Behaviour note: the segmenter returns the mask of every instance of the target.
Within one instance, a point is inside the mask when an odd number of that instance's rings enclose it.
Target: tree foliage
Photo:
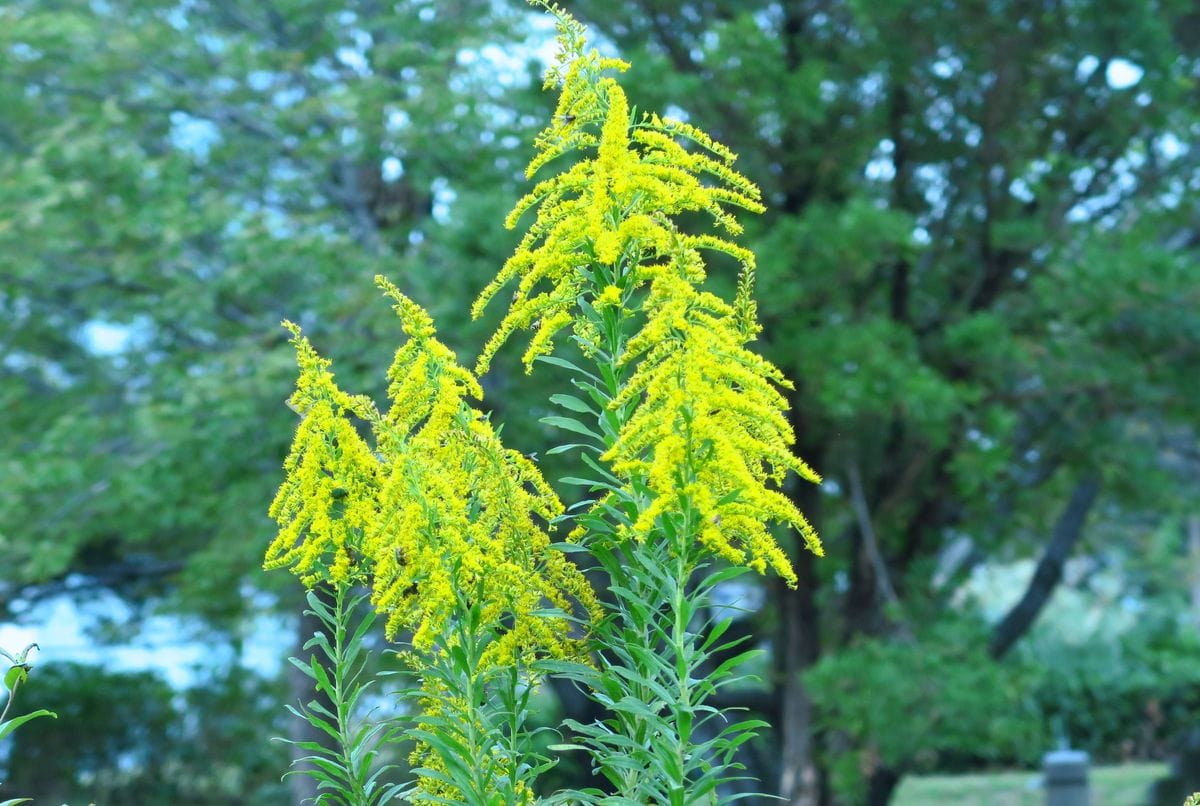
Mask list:
[[[33,794],[37,800],[64,803],[112,802],[154,804],[191,803],[278,804],[287,802],[287,789],[279,783],[279,771],[286,766],[286,753],[280,745],[262,741],[262,733],[282,728],[279,713],[280,686],[248,674],[217,675],[194,688],[176,692],[159,676],[146,672],[121,672],[82,664],[56,663],[39,666],[23,693],[24,704],[56,709],[59,719],[31,721],[18,732],[5,761],[4,789],[1,794]]]
[[[313,2],[179,4],[132,0],[108,4],[19,2],[0,9],[0,48],[8,55],[0,72],[0,96],[7,107],[0,191],[0,338],[5,408],[0,533],[9,562],[4,582],[10,592],[85,571],[100,584],[183,579],[191,607],[215,614],[239,607],[239,588],[226,584],[257,568],[260,539],[270,533],[260,510],[285,447],[287,414],[276,405],[289,384],[290,351],[276,325],[287,313],[313,333],[339,332],[351,379],[381,353],[378,306],[364,305],[363,283],[389,262],[420,291],[444,290],[437,305],[453,305],[455,283],[472,275],[474,259],[444,260],[446,244],[508,179],[509,131],[523,125],[479,55],[486,42],[505,41],[508,12],[485,3],[407,4],[349,9]],[[499,253],[476,239],[476,256]]]

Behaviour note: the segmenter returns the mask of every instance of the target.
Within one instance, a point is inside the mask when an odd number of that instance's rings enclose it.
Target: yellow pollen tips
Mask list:
[[[594,304],[596,308],[619,306],[621,303],[621,290],[616,286],[608,284],[597,298]]]

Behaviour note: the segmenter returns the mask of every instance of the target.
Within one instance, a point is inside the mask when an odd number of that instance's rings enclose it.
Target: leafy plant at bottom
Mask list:
[[[988,656],[978,635],[985,627],[965,617],[927,629],[917,629],[912,640],[871,638],[829,654],[808,671],[805,678],[816,704],[816,726],[831,738],[825,744],[833,789],[852,803],[864,797],[870,774],[881,767],[902,773],[992,764],[1035,765],[1049,741],[1029,692],[1034,679],[1030,669],[1014,662],[1001,664]]]
[[[589,749],[597,771],[612,785],[615,795],[591,789],[558,793],[549,803],[599,803],[625,806],[652,803],[680,806],[734,801],[754,795],[727,791],[730,784],[752,781],[736,758],[739,748],[768,724],[710,703],[719,690],[748,682],[749,676],[738,672],[759,650],[739,650],[745,638],[722,640],[733,620],[711,615],[714,589],[746,572],[737,567],[716,571],[703,562],[696,566],[694,575],[679,573],[680,559],[671,557],[664,545],[647,542],[627,545],[621,550],[598,547],[590,549],[613,579],[611,615],[594,628],[603,659],[598,667],[547,661],[545,668],[580,683],[611,715],[590,725],[567,719],[566,725],[581,739],[583,746],[562,745],[556,749]]]
[[[415,649],[399,653],[422,683],[402,693],[405,699],[416,707],[405,735],[416,742],[414,774],[419,778],[402,789],[401,796],[414,803],[466,803],[475,806],[505,806],[535,802],[534,785],[538,776],[557,762],[533,750],[534,733],[526,726],[530,699],[542,680],[538,663],[528,664],[522,654],[497,659],[494,650],[503,637],[503,625],[488,621],[477,597],[469,597],[456,585],[458,606],[454,617],[448,620],[435,647],[425,651]],[[546,611],[554,618],[562,618],[562,613]]]
[[[332,601],[324,601],[320,589],[307,591],[308,613],[319,619],[324,628],[304,644],[303,649],[314,651],[307,661],[292,657],[289,661],[314,682],[317,697],[299,707],[288,706],[288,710],[328,736],[331,742],[281,740],[307,751],[309,755],[296,760],[292,766],[305,765],[284,775],[308,774],[318,782],[317,806],[369,806],[389,800],[394,793],[392,788],[382,786],[378,778],[391,767],[377,765],[378,748],[395,736],[397,729],[388,720],[372,719],[370,714],[357,719],[355,712],[375,680],[364,674],[368,655],[363,640],[376,621],[376,614],[363,604],[368,597],[351,593],[348,585],[339,585],[332,590]]]
[[[0,713],[0,740],[4,739],[22,725],[34,719],[45,717],[57,718],[56,714],[46,709],[41,709],[9,719],[6,718],[14,701],[17,689],[27,681],[31,665],[28,661],[29,652],[39,647],[35,643],[29,645],[15,656],[0,648],[0,654],[10,663],[10,667],[5,673],[3,682],[8,694],[4,708]],[[31,802],[31,798],[15,798],[0,802],[0,806],[15,806],[22,803]]]

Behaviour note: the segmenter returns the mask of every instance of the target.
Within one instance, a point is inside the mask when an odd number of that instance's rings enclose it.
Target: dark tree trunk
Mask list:
[[[788,803],[806,806],[816,806],[824,802],[823,776],[814,759],[813,703],[802,679],[803,672],[817,660],[820,653],[818,623],[816,557],[804,551],[795,562],[800,585],[794,591],[781,584],[776,584],[776,599],[781,615],[776,664],[779,679],[777,693],[780,714],[777,726],[780,738],[779,775],[779,795]]]
[[[871,775],[868,780],[868,788],[865,802],[866,806],[887,806],[901,780],[902,774],[898,771],[888,767],[879,767]]]
[[[828,799],[827,777],[818,762],[812,700],[803,679],[804,672],[816,663],[821,653],[819,595],[821,579],[818,567],[819,559],[802,547],[794,565],[797,576],[797,588],[792,590],[776,578],[772,583],[771,594],[779,615],[774,654],[775,684],[772,694],[778,706],[778,718],[774,724],[778,738],[778,793],[784,802],[804,806],[824,806]],[[823,464],[824,447],[813,439],[800,414],[801,408],[795,400],[788,419],[797,438],[797,453],[818,468]],[[791,494],[795,503],[819,529],[821,524],[820,509],[823,499],[816,485],[802,484]]]
[[[993,658],[1002,658],[1031,627],[1061,580],[1063,565],[1081,536],[1084,524],[1099,492],[1100,482],[1096,476],[1088,476],[1077,484],[1067,505],[1056,524],[1050,541],[1023,596],[994,628],[988,649]]]
[[[874,573],[866,553],[862,533],[855,528],[848,536],[847,550],[848,558],[848,586],[842,601],[841,643],[847,643],[855,636],[861,634],[874,635],[879,633],[878,604]]]

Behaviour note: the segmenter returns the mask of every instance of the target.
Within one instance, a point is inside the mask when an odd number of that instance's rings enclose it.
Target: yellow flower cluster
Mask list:
[[[391,408],[383,415],[366,399],[348,396],[334,385],[327,360],[320,358],[292,324],[301,372],[293,405],[304,417],[286,465],[287,477],[270,512],[282,528],[267,553],[266,568],[289,566],[306,582],[360,580],[370,583],[373,605],[387,615],[386,632],[390,639],[401,629],[412,630],[414,648],[428,651],[437,647],[449,620],[460,610],[458,592],[465,592],[482,607],[482,617],[488,624],[506,623],[505,631],[489,650],[489,663],[503,664],[532,654],[561,655],[575,652],[568,620],[534,615],[548,605],[570,613],[577,602],[595,613],[596,600],[581,572],[560,553],[549,549],[550,539],[542,525],[563,512],[561,503],[528,458],[503,446],[488,420],[465,401],[483,395],[476,380],[438,340],[428,314],[381,277],[376,281],[394,302],[408,340],[399,348],[389,371]],[[376,440],[373,451],[359,435],[347,414],[369,422]]]
[[[744,565],[764,574],[768,566],[793,586],[797,580],[791,564],[766,527],[772,521],[795,527],[810,550],[822,555],[821,543],[808,521],[787,497],[767,484],[781,485],[788,470],[817,484],[821,478],[790,450],[795,438],[785,415],[789,404],[777,388],[792,386],[774,365],[744,347],[749,338],[739,322],[736,309],[714,295],[700,291],[668,266],[655,276],[643,307],[648,316],[646,326],[631,340],[622,361],[636,364],[633,374],[609,406],[613,411],[634,401],[640,401],[603,459],[613,463],[614,473],[642,480],[654,497],[626,530],[629,536],[642,540],[655,529],[657,518],[670,511],[695,512],[694,530],[703,548],[735,565]],[[680,239],[680,265],[699,259],[685,239]]]
[[[644,322],[617,360],[633,372],[611,409],[634,410],[605,456],[617,473],[650,489],[655,496],[626,531],[639,539],[650,533],[665,512],[692,511],[702,518],[695,533],[711,553],[762,572],[769,566],[793,585],[796,575],[767,528],[772,521],[795,527],[810,550],[821,554],[821,543],[805,518],[777,488],[790,468],[805,480],[820,482],[818,475],[790,451],[795,438],[786,417],[787,402],[778,389],[791,387],[776,367],[745,348],[759,330],[753,298],[754,254],[721,235],[684,233],[674,222],[682,213],[705,212],[727,237],[743,232],[730,207],[762,212],[760,189],[732,167],[736,155],[694,126],[653,115],[632,116],[624,91],[604,70],[626,66],[584,49],[584,29],[561,10],[551,7],[559,18],[560,57],[547,79],[562,86],[556,118],[539,138],[529,174],[571,150],[581,159],[558,175],[541,181],[517,204],[506,222],[511,229],[525,212],[536,208],[536,217],[516,251],[475,303],[475,317],[508,282],[518,280],[509,311],[482,353],[477,369],[484,371],[501,345],[519,328],[536,329],[524,358],[527,372],[535,358],[552,350],[555,335],[570,324],[585,352],[595,339],[591,310],[616,308],[621,316]],[[707,276],[702,251],[725,252],[742,266],[734,304],[698,289]]]
[[[346,415],[369,419],[375,408],[366,398],[349,396],[335,385],[328,360],[319,357],[294,323],[283,322],[292,334],[299,368],[297,387],[287,404],[302,416],[289,454],[284,463],[285,479],[268,512],[280,525],[281,529],[266,551],[264,567],[268,569],[290,566],[308,587],[325,578],[338,582],[348,581],[353,573],[351,556],[361,553],[361,534],[375,518],[375,501],[379,487],[379,462]]]
[[[481,353],[475,372],[484,373],[498,350],[517,329],[535,330],[523,359],[527,372],[537,357],[551,352],[555,335],[569,324],[584,327],[575,302],[593,281],[597,267],[619,281],[622,289],[635,290],[645,279],[631,269],[645,260],[664,256],[674,238],[673,216],[692,211],[707,212],[729,234],[741,233],[740,224],[724,207],[730,205],[761,212],[759,189],[729,166],[735,156],[692,126],[647,114],[634,123],[625,93],[615,80],[602,74],[607,69],[625,70],[627,64],[583,51],[581,27],[560,11],[560,56],[576,54],[551,70],[549,79],[563,84],[553,123],[537,138],[538,153],[527,170],[530,175],[552,160],[570,151],[595,154],[536,186],[519,201],[505,222],[512,229],[527,210],[537,208],[536,218],[513,255],[475,301],[471,314],[477,318],[503,286],[519,278],[508,312]],[[727,252],[746,264],[753,259],[747,250],[716,236],[700,236],[695,245]],[[675,138],[686,138],[709,153],[689,152]]]

